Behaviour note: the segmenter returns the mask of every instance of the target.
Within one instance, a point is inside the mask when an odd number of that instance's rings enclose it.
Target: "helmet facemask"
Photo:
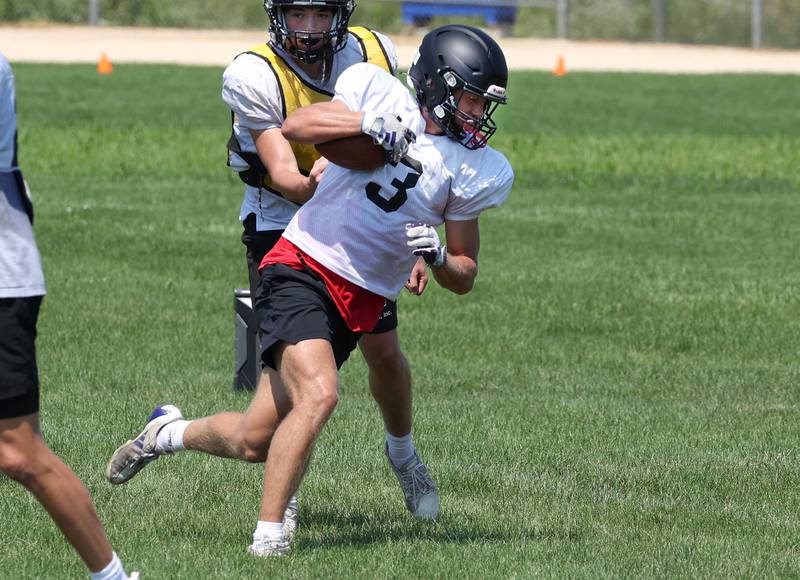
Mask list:
[[[439,71],[445,90],[445,98],[429,111],[433,120],[447,135],[456,140],[468,149],[477,149],[485,146],[488,141],[496,131],[497,127],[492,116],[499,105],[506,103],[505,88],[493,85],[484,90],[479,87],[471,85],[463,80],[452,70]],[[459,104],[467,92],[487,100],[481,117],[475,117],[459,109]]]
[[[344,48],[347,42],[349,20],[355,7],[354,0],[340,0],[296,1],[264,0],[264,7],[269,17],[270,42],[273,46],[280,47],[299,61],[310,64],[323,61],[323,76],[326,80],[329,77],[334,54]],[[328,31],[316,32],[290,29],[286,20],[286,11],[295,8],[331,9],[332,14],[331,26]]]

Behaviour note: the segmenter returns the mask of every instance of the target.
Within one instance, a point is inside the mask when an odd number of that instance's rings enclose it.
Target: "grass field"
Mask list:
[[[21,156],[38,208],[37,231],[50,289],[40,320],[39,350],[43,388],[43,431],[48,442],[88,484],[117,552],[144,578],[428,578],[797,577],[800,573],[800,389],[800,269],[796,258],[800,239],[800,77],[577,74],[558,79],[542,74],[514,74],[494,145],[508,154],[518,175],[509,203],[482,218],[481,274],[473,293],[459,297],[432,286],[423,298],[402,297],[400,334],[415,375],[417,441],[440,486],[443,516],[432,526],[411,521],[382,453],[382,424],[366,387],[366,368],[358,354],[344,367],[341,403],[322,436],[301,493],[301,528],[291,557],[277,561],[253,560],[245,552],[257,515],[262,467],[190,454],[160,460],[123,488],[104,482],[104,464],[117,445],[139,429],[155,403],[174,402],[190,417],[247,406],[250,395],[231,391],[233,335],[232,290],[247,280],[237,215],[242,187],[224,167],[228,117],[219,97],[220,69],[120,65],[111,77],[99,78],[92,66],[16,65]],[[19,487],[0,475],[0,579],[83,577],[83,568],[38,504]]]

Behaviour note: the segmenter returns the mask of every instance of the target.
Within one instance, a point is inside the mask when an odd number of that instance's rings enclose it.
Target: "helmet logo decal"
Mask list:
[[[457,86],[458,81],[455,75],[450,71],[448,71],[443,74],[443,78],[448,86],[452,88]]]
[[[499,98],[505,98],[506,94],[506,88],[495,85],[492,85],[487,88],[486,93],[491,96]]]

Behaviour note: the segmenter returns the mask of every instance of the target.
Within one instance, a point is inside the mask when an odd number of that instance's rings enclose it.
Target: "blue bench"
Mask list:
[[[517,7],[509,4],[508,0],[499,2],[488,0],[460,0],[462,1],[442,2],[406,1],[402,2],[402,19],[405,25],[423,26],[429,23],[433,17],[483,17],[489,26],[508,26],[514,23],[517,11]]]

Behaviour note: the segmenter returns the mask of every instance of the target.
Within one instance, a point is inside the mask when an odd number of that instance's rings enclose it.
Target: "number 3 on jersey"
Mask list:
[[[380,184],[370,181],[366,187],[366,194],[369,200],[376,205],[386,213],[397,211],[408,199],[408,190],[416,186],[423,172],[422,164],[415,160],[409,157],[405,157],[399,162],[412,170],[407,174],[403,181],[396,178],[392,180],[391,184],[395,189],[395,193],[390,197],[386,198],[380,194],[382,187]],[[398,163],[391,163],[392,166],[396,167]]]

